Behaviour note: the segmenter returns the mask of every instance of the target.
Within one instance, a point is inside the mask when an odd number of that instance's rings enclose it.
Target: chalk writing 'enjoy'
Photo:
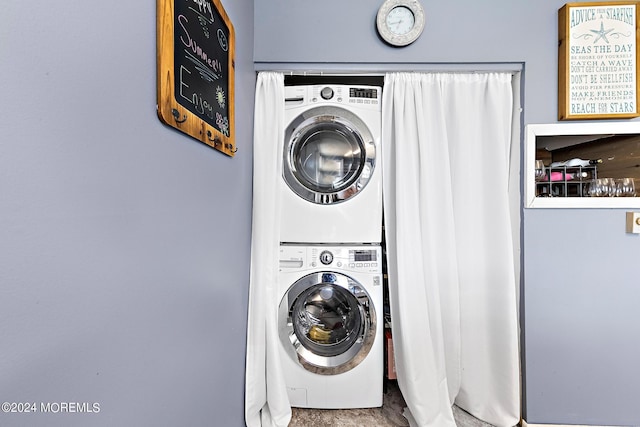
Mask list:
[[[204,97],[202,93],[197,93],[189,88],[191,87],[187,82],[187,75],[192,73],[185,67],[181,65],[179,75],[179,93],[182,98],[192,104],[198,113],[203,114],[212,119],[214,118],[213,110],[213,106],[206,97]]]

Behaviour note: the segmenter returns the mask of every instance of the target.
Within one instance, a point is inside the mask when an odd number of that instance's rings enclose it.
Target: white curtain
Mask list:
[[[252,227],[251,264],[248,315],[245,402],[245,419],[248,427],[286,427],[292,418],[279,356],[277,322],[277,290],[280,212],[279,188],[282,165],[282,150],[284,135],[284,77],[281,73],[261,72],[257,77],[254,122],[253,221]]]
[[[398,381],[409,410],[407,415],[412,425],[435,427],[455,426],[451,407],[454,403],[482,420],[501,427],[516,426],[520,417],[519,372],[517,309],[512,223],[510,211],[509,182],[512,137],[513,95],[510,73],[429,73],[392,73],[386,75],[383,93],[383,184],[392,325]]]

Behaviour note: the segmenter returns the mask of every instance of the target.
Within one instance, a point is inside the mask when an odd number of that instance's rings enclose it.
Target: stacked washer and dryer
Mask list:
[[[382,183],[380,159],[381,121],[381,87],[369,86],[326,84],[327,85],[285,86],[285,133],[281,190],[282,216],[281,224],[278,322],[280,341],[280,352],[290,403],[295,407],[340,409],[382,406],[384,349],[383,344],[382,211]]]

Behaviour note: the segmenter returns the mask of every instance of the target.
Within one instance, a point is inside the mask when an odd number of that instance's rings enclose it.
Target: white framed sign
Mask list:
[[[558,96],[558,120],[632,118],[640,116],[640,110],[638,104],[638,26],[637,11],[638,1],[613,1],[609,2],[568,3],[559,10]]]

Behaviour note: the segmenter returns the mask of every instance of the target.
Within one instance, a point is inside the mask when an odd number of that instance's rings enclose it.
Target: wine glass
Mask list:
[[[616,183],[615,179],[611,178],[602,178],[602,195],[605,197],[614,197],[616,194]]]
[[[601,184],[599,179],[594,179],[589,183],[588,193],[590,197],[601,197],[602,195]]]
[[[606,183],[606,196],[613,197],[617,196],[617,188],[616,184],[615,179],[611,178],[604,178],[604,179]]]
[[[616,179],[615,182],[615,196],[617,197],[621,197],[625,196],[623,194],[624,191],[623,186],[623,179]]]
[[[590,189],[590,197],[605,197],[614,196],[616,191],[615,181],[611,178],[599,178],[591,182]]]
[[[627,197],[635,197],[636,195],[635,179],[633,178],[625,178],[627,181],[628,179],[627,184],[624,188],[624,195]]]
[[[616,183],[616,195],[619,197],[635,197],[636,193],[635,187],[635,183],[633,178],[621,178]]]
[[[545,175],[545,169],[544,162],[541,160],[536,160],[535,163],[535,181],[539,181],[543,179]]]

